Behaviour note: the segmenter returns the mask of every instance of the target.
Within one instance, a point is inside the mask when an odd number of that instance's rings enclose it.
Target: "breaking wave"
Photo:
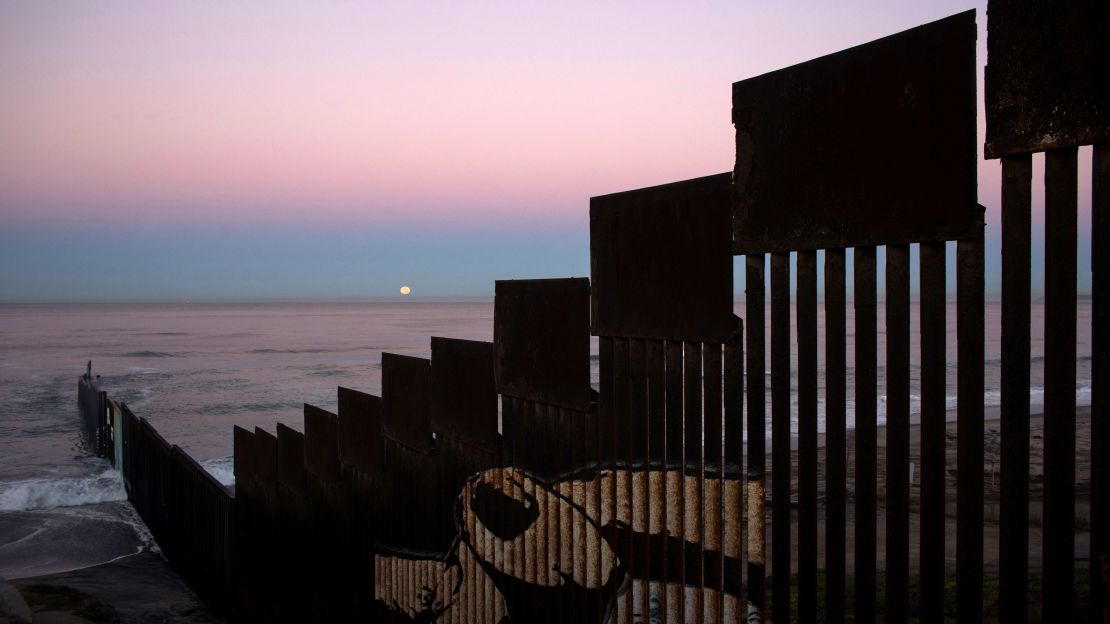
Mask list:
[[[85,477],[49,479],[45,478],[6,482],[0,482],[0,511],[23,511],[62,507],[68,507],[126,500],[126,493],[121,476],[114,469],[109,469],[99,474]]]
[[[235,481],[234,470],[234,460],[231,455],[226,457],[214,458],[200,462],[201,466],[220,483],[226,486],[233,485]]]

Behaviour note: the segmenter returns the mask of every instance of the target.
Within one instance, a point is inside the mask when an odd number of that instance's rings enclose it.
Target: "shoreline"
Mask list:
[[[188,624],[220,622],[165,559],[148,549],[105,563],[67,572],[8,580],[10,584],[21,594],[33,613],[35,621],[48,614],[67,622],[181,622]],[[81,619],[61,619],[67,616]]]
[[[1089,490],[1091,434],[1090,422],[1091,406],[1078,406],[1076,410],[1076,478],[1077,504]],[[984,498],[989,504],[992,494],[997,499],[1001,441],[1000,436],[1001,422],[999,418],[984,418],[983,422],[984,434]],[[1042,487],[1044,413],[1032,413],[1030,417],[1030,449],[1029,466],[1031,503],[1038,502]],[[946,444],[945,464],[947,474],[946,491],[954,504],[955,488],[956,446],[958,423],[953,419],[947,419],[945,428]],[[877,490],[879,501],[883,500],[886,472],[887,425],[883,424],[876,427]],[[921,423],[911,423],[909,428],[910,448],[909,459],[916,467],[920,468]],[[824,494],[825,433],[818,433],[818,448],[819,496]],[[854,481],[854,463],[855,437],[849,428],[847,438],[847,475],[849,484]],[[792,482],[796,485],[798,461],[797,437],[791,436]],[[911,481],[911,498],[915,488],[920,488],[920,474],[915,468]]]

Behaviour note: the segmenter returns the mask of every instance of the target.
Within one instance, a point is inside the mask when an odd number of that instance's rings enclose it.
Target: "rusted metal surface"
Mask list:
[[[235,612],[239,614],[253,614],[260,590],[256,584],[259,575],[257,571],[256,539],[259,531],[257,512],[254,507],[253,492],[255,485],[254,471],[255,465],[253,432],[238,426],[233,426],[233,467],[235,479],[235,515],[236,537],[233,567],[235,574],[234,586],[236,591],[236,601]]]
[[[502,441],[503,447],[502,456],[504,469],[502,473],[502,491],[515,500],[523,500],[519,493],[517,471],[516,467],[517,463],[516,453],[518,424],[512,405],[514,400],[510,397],[501,397]],[[523,578],[523,572],[522,565],[524,540],[519,535],[515,535],[510,539],[506,540],[503,553],[505,572],[515,578]],[[506,508],[501,521],[508,521],[510,511]]]
[[[1001,340],[1000,421],[1001,434],[1000,473],[999,621],[1023,623],[1027,621],[1028,588],[1029,450],[1030,325],[1031,193],[1032,159],[1028,154],[1002,158],[1002,195]]]
[[[603,337],[598,338],[599,354],[599,383],[598,426],[599,464],[602,472],[599,487],[599,527],[611,526],[616,520],[617,515],[616,502],[617,493],[615,476],[617,468],[616,445],[616,422],[614,400],[615,375],[614,377],[615,338]],[[608,571],[616,569],[618,564],[614,549],[607,549],[599,558],[599,578],[605,579]]]
[[[492,343],[448,338],[432,337],[431,342],[432,357],[431,372],[431,418],[433,431],[471,444],[489,452],[496,452],[498,443],[497,432],[497,397],[494,381]]]
[[[889,623],[899,623],[908,621],[909,595],[909,568],[910,532],[909,524],[910,388],[910,250],[908,245],[887,245],[886,250],[886,393],[887,399],[886,448],[887,454],[885,550],[886,592],[886,616]]]
[[[702,359],[702,344],[695,342],[685,342],[683,346],[684,413],[685,459],[683,493],[684,513],[683,526],[684,530],[686,570],[685,580],[686,592],[684,622],[690,623],[703,622],[704,574],[704,553],[702,543],[704,538],[703,497],[704,472],[702,413],[703,408],[702,389],[703,364]]]
[[[876,428],[877,385],[876,252],[874,247],[857,247],[854,251],[855,343],[855,410],[856,438],[855,461],[855,554],[854,558],[855,578],[855,605],[856,623],[869,624],[875,621],[876,603]]]
[[[681,342],[667,341],[664,348],[666,418],[665,447],[666,458],[665,489],[666,532],[673,536],[685,536],[684,521],[684,484],[685,475],[683,424],[683,346]],[[666,621],[670,623],[682,622],[685,611],[685,553],[683,547],[667,551],[666,568],[667,591],[666,604]]]
[[[703,491],[702,514],[703,529],[702,544],[704,564],[704,575],[703,622],[721,622],[721,614],[723,594],[722,580],[724,559],[718,555],[722,552],[722,527],[723,405],[722,384],[723,380],[722,345],[715,343],[706,343],[702,345],[703,364],[702,387],[703,411]]]
[[[798,371],[798,545],[798,588],[797,617],[800,622],[815,622],[817,617],[818,521],[817,517],[818,491],[817,391],[818,387],[817,346],[817,253],[813,251],[797,253],[796,288]]]
[[[569,478],[571,471],[566,465],[573,466],[573,449],[574,429],[570,411],[564,408],[548,407],[546,410],[552,426],[569,434],[562,438],[563,442],[556,450],[560,452],[561,458],[557,487],[552,488],[552,500],[558,511],[560,522],[558,534],[559,547],[559,556],[554,559],[558,567],[557,571],[553,571],[558,582],[569,585],[575,582],[575,564],[577,544],[574,540],[574,531],[577,514],[574,509],[573,498],[573,486]],[[571,591],[560,607],[563,612],[562,620],[580,619],[578,597]]]
[[[956,576],[957,619],[962,623],[975,624],[983,620],[984,508],[984,378],[985,318],[984,294],[985,290],[983,232],[981,228],[977,235],[957,242],[957,428],[957,567]]]
[[[542,483],[539,488],[541,496],[545,499],[547,523],[546,540],[546,548],[540,550],[545,554],[537,557],[537,577],[547,586],[554,586],[561,583],[559,572],[567,569],[564,559],[566,554],[562,532],[566,519],[560,502],[561,484],[555,485],[558,468],[558,459],[564,449],[563,445],[555,441],[562,439],[551,435],[559,431],[557,408],[537,401],[533,406],[533,417],[537,425],[537,448],[544,451],[542,474],[546,476],[549,486],[544,488]],[[562,621],[567,614],[563,613],[570,605],[566,602],[549,595],[549,611],[554,621]]]
[[[1102,616],[1104,622],[1110,619],[1110,397],[1106,396],[1110,389],[1110,143],[1095,145],[1093,154],[1092,227],[1092,371],[1091,439],[1091,537],[1089,571],[1090,576],[1092,621]]]
[[[339,599],[342,584],[352,573],[347,560],[341,556],[348,544],[343,533],[343,521],[348,511],[345,507],[340,484],[341,473],[338,457],[338,420],[335,414],[314,406],[304,404],[304,428],[305,432],[304,461],[306,489],[305,504],[305,566],[317,572],[306,577],[304,591],[307,611],[324,620],[337,620],[351,615],[343,609],[348,601]]]
[[[590,204],[592,332],[596,335],[723,342],[732,334],[732,263],[730,223],[731,172],[664,185],[591,198]]]
[[[772,595],[771,616],[776,621],[791,621],[790,587],[792,546],[791,529],[791,495],[792,463],[790,443],[791,433],[791,361],[790,258],[790,253],[772,253],[770,262],[771,322],[771,378],[772,514]]]
[[[1096,0],[1057,2],[1042,0],[991,0],[988,4],[987,40],[988,52],[985,74],[986,141],[985,154],[989,158],[1085,145],[1110,140],[1110,16],[1110,5]]]
[[[1071,620],[1073,615],[1075,530],[1075,451],[1076,363],[1077,150],[1072,148],[1047,151],[1045,158],[1045,280],[1044,375],[1045,393],[1044,416],[1044,469],[1043,570],[1043,611],[1063,620]]]
[[[572,554],[572,577],[574,584],[583,587],[588,587],[588,575],[587,571],[589,538],[587,531],[587,518],[584,513],[588,508],[585,479],[587,475],[579,469],[587,465],[588,458],[586,451],[588,442],[587,421],[591,420],[588,413],[562,408],[563,417],[569,428],[575,433],[571,438],[571,464],[573,468],[567,481],[567,489],[571,500],[562,503],[565,508],[572,512],[572,526],[570,546]],[[573,617],[578,621],[586,621],[591,619],[588,601],[583,594],[574,591],[572,598],[574,609]],[[598,533],[592,530],[590,534]]]
[[[304,408],[305,447],[305,469],[316,477],[328,482],[337,482],[339,478],[338,437],[338,418],[334,413],[305,403]]]
[[[305,564],[317,572],[305,579],[306,610],[325,620],[340,620],[351,615],[349,595],[345,583],[356,573],[349,557],[345,556],[356,544],[345,532],[347,515],[352,511],[347,508],[341,480],[342,475],[339,457],[339,416],[315,406],[304,404],[304,448],[306,531],[305,550]]]
[[[629,461],[629,453],[632,441],[630,428],[631,420],[628,398],[630,394],[630,378],[629,339],[618,338],[612,340],[612,378],[614,433],[614,466],[615,472],[614,519],[631,527],[633,517],[632,500],[633,479]],[[626,574],[630,574],[636,565],[632,530],[616,535],[617,549],[620,553],[620,563]],[[618,622],[632,622],[635,606],[631,580],[617,596],[615,613]]]
[[[277,429],[278,452],[277,467],[277,483],[295,493],[303,494],[304,488],[304,475],[305,455],[304,434],[278,422]]]
[[[942,622],[944,617],[944,591],[945,575],[944,560],[946,533],[945,457],[946,437],[946,343],[945,244],[929,242],[920,245],[920,270],[921,418],[920,581],[922,622]]]
[[[256,463],[254,471],[258,493],[269,501],[273,500],[276,495],[278,450],[277,438],[266,430],[256,427],[254,433],[255,448],[254,457]]]
[[[255,600],[253,613],[257,614],[258,619],[275,621],[277,617],[278,601],[276,595],[278,584],[278,552],[273,548],[267,548],[263,545],[275,543],[278,538],[277,523],[277,486],[276,482],[277,452],[277,438],[272,434],[256,426],[253,434],[255,487],[252,492],[252,505],[256,520],[255,543],[259,545],[255,552],[256,587],[262,588]]]
[[[748,607],[745,620],[753,624],[761,623],[766,616],[765,593],[765,534],[764,530],[765,464],[765,419],[766,415],[765,392],[766,350],[765,335],[765,257],[761,254],[749,254],[746,258],[745,298],[747,351],[746,375],[750,381],[747,386],[747,463],[746,478],[748,531],[747,548],[747,593]]]
[[[647,408],[648,445],[644,462],[647,476],[645,504],[647,508],[647,532],[649,545],[648,560],[653,572],[649,589],[649,613],[659,613],[658,619],[665,620],[667,611],[667,559],[666,524],[668,502],[665,493],[666,437],[665,342],[660,340],[648,340],[645,345]]]
[[[866,44],[733,84],[733,122],[736,127],[737,157],[735,171],[734,253],[743,254],[955,239],[966,235],[977,223],[975,145],[975,16],[972,10]],[[889,145],[896,141],[895,158]]]
[[[650,608],[650,597],[645,574],[636,572],[649,570],[651,565],[648,526],[648,502],[647,463],[649,450],[648,445],[647,381],[646,370],[646,349],[643,339],[629,339],[629,367],[628,424],[630,445],[627,455],[632,482],[631,500],[632,520],[631,526],[635,534],[630,565],[633,576],[633,608],[634,618],[645,619]]]
[[[352,466],[370,476],[379,477],[382,464],[381,421],[381,401],[379,397],[339,386],[338,391],[338,413],[339,459],[344,463]]]
[[[389,353],[382,353],[382,430],[385,435],[417,450],[427,450],[431,447],[430,403],[430,360]]]
[[[545,280],[507,280],[495,282],[494,346],[495,378],[499,393],[585,411],[589,409],[591,398],[589,360],[589,280],[585,278]]]
[[[254,473],[255,465],[253,432],[234,425],[233,430],[233,471],[235,475],[236,495],[238,496],[240,489],[245,491],[254,488]]]
[[[604,456],[601,446],[601,434],[602,420],[599,416],[599,406],[595,405],[589,414],[583,414],[585,447],[585,458],[588,468],[586,474],[591,481],[585,485],[585,515],[585,559],[587,587],[595,588],[603,586],[607,578],[609,568],[604,568],[602,549],[604,544],[600,528],[595,522],[600,522],[602,505],[602,460]],[[586,607],[588,614],[605,614],[604,598],[599,596],[590,600]]]
[[[743,414],[744,378],[743,325],[739,318],[734,318],[735,325],[733,337],[724,345],[723,360],[723,396],[724,438],[723,461],[724,486],[722,506],[723,518],[722,550],[724,559],[734,561],[735,565],[724,564],[722,572],[722,584],[725,589],[722,606],[722,622],[734,624],[742,621],[741,601],[743,545],[742,528],[743,513],[742,502],[743,477],[742,472]]]
[[[346,514],[342,530],[345,537],[345,546],[339,558],[347,565],[339,590],[345,593],[350,613],[369,613],[375,607],[374,600],[380,598],[379,587],[384,581],[384,562],[376,556],[376,545],[381,537],[383,444],[381,434],[381,401],[379,397],[339,386],[337,390],[338,412],[337,435],[343,498]]]
[[[824,283],[825,317],[825,367],[826,481],[825,569],[826,623],[841,624],[845,621],[846,583],[846,504],[847,444],[846,421],[846,274],[844,249],[829,249],[825,251]]]
[[[338,482],[328,482],[309,472],[306,476],[305,516],[303,528],[304,552],[303,566],[315,573],[301,577],[301,590],[305,612],[313,614],[323,620],[335,621],[349,616],[348,600],[343,583],[351,572],[348,562],[340,554],[348,543],[342,532],[342,519],[347,511],[343,508]]]
[[[276,429],[277,433],[277,487],[276,506],[277,542],[282,550],[277,558],[276,599],[279,621],[288,622],[305,621],[307,595],[304,588],[306,565],[306,485],[304,465],[304,434],[278,422]]]
[[[278,423],[277,428],[278,453],[277,476],[277,535],[276,542],[281,545],[277,563],[276,602],[278,606],[279,621],[293,622],[302,621],[307,610],[310,593],[307,589],[305,573],[307,569],[308,533],[306,490],[306,477],[304,465],[304,434]]]

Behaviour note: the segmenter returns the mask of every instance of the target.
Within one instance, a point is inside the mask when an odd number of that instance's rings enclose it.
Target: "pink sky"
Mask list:
[[[495,4],[339,3],[96,3],[31,1],[5,2],[0,12],[0,215],[17,221],[79,216],[114,219],[216,220],[238,218],[434,221],[508,218],[542,222],[584,219],[588,196],[731,169],[734,146],[729,104],[731,82],[895,32],[970,7],[966,2],[741,3],[623,4],[507,3]]]
[[[422,269],[432,276],[462,255],[483,257],[484,271],[466,275],[477,284],[512,275],[523,260],[498,231],[555,240],[526,276],[588,272],[588,197],[730,170],[734,159],[734,132],[730,120],[731,83],[974,8],[978,9],[979,146],[983,135],[981,67],[986,61],[985,2],[886,0],[827,2],[575,3],[155,2],[8,0],[0,5],[0,248],[0,297],[67,296],[66,268],[95,254],[63,240],[95,227],[111,231],[116,247],[140,242],[157,254],[156,240],[174,240],[194,231],[196,242],[183,241],[180,259],[163,254],[167,267],[212,285],[225,278],[217,270],[196,268],[195,250],[210,249],[215,236],[273,236],[253,258],[261,267],[284,255],[289,235],[313,237],[326,246],[328,231],[377,242],[396,235],[406,254],[441,259]],[[979,160],[979,201],[987,207],[987,291],[995,290],[999,261],[999,164]],[[1080,290],[1089,279],[1090,153],[1080,150]],[[1034,276],[1037,283],[1042,217],[1039,157],[1034,160]],[[146,292],[130,284],[133,259],[117,258],[120,292]],[[303,267],[307,280],[331,267],[322,259]],[[360,267],[371,261],[352,252],[339,260]],[[221,248],[229,263],[239,261],[231,242]],[[450,254],[442,249],[442,239],[459,245]],[[383,256],[376,266],[404,264]]]

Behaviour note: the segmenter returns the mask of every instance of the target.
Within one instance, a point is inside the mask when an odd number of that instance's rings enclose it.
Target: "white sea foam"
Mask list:
[[[67,478],[44,478],[5,482],[0,482],[0,511],[21,511],[61,507],[67,507],[125,500],[126,493],[122,479],[114,469],[109,469],[99,474],[85,477]]]
[[[214,458],[201,462],[202,467],[222,484],[228,486],[233,485],[235,481],[234,470],[234,463],[232,455],[226,457]]]

